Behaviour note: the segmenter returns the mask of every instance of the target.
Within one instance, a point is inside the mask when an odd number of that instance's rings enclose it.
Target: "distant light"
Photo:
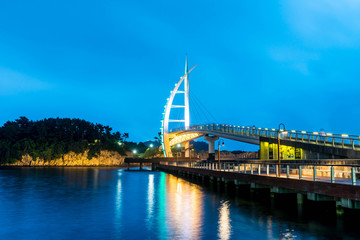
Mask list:
[[[301,133],[305,134],[307,132],[305,131],[301,131]]]
[[[121,142],[117,142],[119,143],[117,144],[121,146],[123,144]]]
[[[348,137],[350,136],[346,134],[342,134],[341,137]]]
[[[291,130],[291,132],[297,132],[295,130]]]
[[[154,147],[153,146],[153,144],[150,144],[150,148]]]
[[[179,143],[178,142],[177,147],[181,147],[181,144]]]
[[[332,133],[326,133],[327,136],[332,136]]]
[[[133,150],[133,154],[136,154],[137,152],[137,150]]]
[[[318,132],[313,132],[313,134],[318,135]]]

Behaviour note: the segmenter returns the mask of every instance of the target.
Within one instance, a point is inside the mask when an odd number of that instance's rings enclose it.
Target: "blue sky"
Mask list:
[[[281,121],[289,129],[315,131],[323,130],[334,133],[360,134],[360,108],[358,92],[360,88],[360,2],[355,0],[246,1],[39,1],[0,0],[0,95],[1,105],[0,124],[23,115],[34,120],[50,117],[75,117],[110,125],[115,131],[130,132],[130,140],[139,141],[153,138],[159,130],[163,107],[170,92],[184,71],[185,55],[189,55],[189,66],[198,65],[190,76],[190,90],[221,123],[276,128]]]

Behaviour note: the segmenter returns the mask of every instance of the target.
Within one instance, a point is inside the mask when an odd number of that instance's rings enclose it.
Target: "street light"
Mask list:
[[[284,137],[287,133],[285,129],[285,124],[281,123],[279,124],[278,135],[278,177],[282,176],[281,175],[281,160],[280,147],[280,143],[281,133],[285,134],[284,135]],[[281,126],[283,126],[282,132],[281,130]]]
[[[153,146],[153,144],[150,144],[150,148],[154,147]]]
[[[137,150],[133,150],[133,154],[136,154],[137,152]]]
[[[223,146],[225,146],[223,139],[219,139],[218,144],[218,167],[221,171],[220,166],[220,148],[221,144]]]
[[[192,164],[191,159],[191,151],[194,151],[193,146],[193,144],[189,144],[189,148],[186,148],[185,151],[188,150],[189,150],[189,166],[190,168]]]
[[[176,151],[177,161],[178,161],[179,150]],[[181,148],[181,144],[179,143],[175,146],[177,146],[177,148]]]

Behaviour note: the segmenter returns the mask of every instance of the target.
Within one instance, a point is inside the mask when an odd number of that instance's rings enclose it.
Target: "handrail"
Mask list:
[[[333,147],[342,148],[346,148],[356,150],[360,150],[360,136],[343,134],[336,134],[321,132],[313,132],[293,130],[285,130],[287,131],[280,130],[280,138],[284,140],[294,141]],[[277,139],[279,134],[279,130],[277,129],[259,128],[255,127],[241,126],[221,124],[215,124],[213,123],[211,124],[193,125],[186,128],[184,127],[177,128],[170,130],[170,133],[181,131],[204,131],[209,130],[209,131],[225,133],[233,135],[244,136],[265,137]]]
[[[358,185],[358,167],[353,166],[335,165],[324,165],[329,168],[326,170],[322,169],[318,169],[319,165],[289,164],[279,164],[286,167],[279,168],[277,163],[229,163],[223,163],[219,164],[214,162],[198,162],[196,163],[183,163],[184,167],[204,169],[213,171],[230,172],[237,174],[244,174],[271,177],[293,179],[326,182],[341,184],[345,184]],[[338,166],[349,167],[349,171],[343,171],[333,168]],[[339,173],[342,174],[347,173],[349,177],[339,177]],[[327,177],[322,175],[327,172]],[[303,168],[303,166],[309,167],[311,168]],[[317,174],[321,172],[321,176]],[[177,165],[180,163],[174,163]]]

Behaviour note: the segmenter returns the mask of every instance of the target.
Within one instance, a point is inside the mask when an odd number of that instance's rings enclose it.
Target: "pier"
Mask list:
[[[293,194],[300,205],[304,199],[319,202],[332,202],[336,207],[337,214],[342,214],[344,208],[351,209],[360,209],[360,183],[354,170],[360,166],[355,164],[341,165],[330,164],[334,161],[329,160],[329,164],[319,164],[307,162],[297,163],[288,163],[281,165],[281,173],[278,172],[278,165],[275,163],[260,161],[229,163],[218,164],[209,162],[196,163],[190,167],[188,163],[184,163],[180,166],[171,165],[164,163],[158,165],[157,169],[184,178],[193,178],[200,179],[202,183],[207,183],[211,185],[217,185],[221,184],[230,187],[238,188],[241,186],[245,186],[252,191],[256,191],[260,189],[266,189],[270,195]],[[358,162],[354,159],[354,163]]]

